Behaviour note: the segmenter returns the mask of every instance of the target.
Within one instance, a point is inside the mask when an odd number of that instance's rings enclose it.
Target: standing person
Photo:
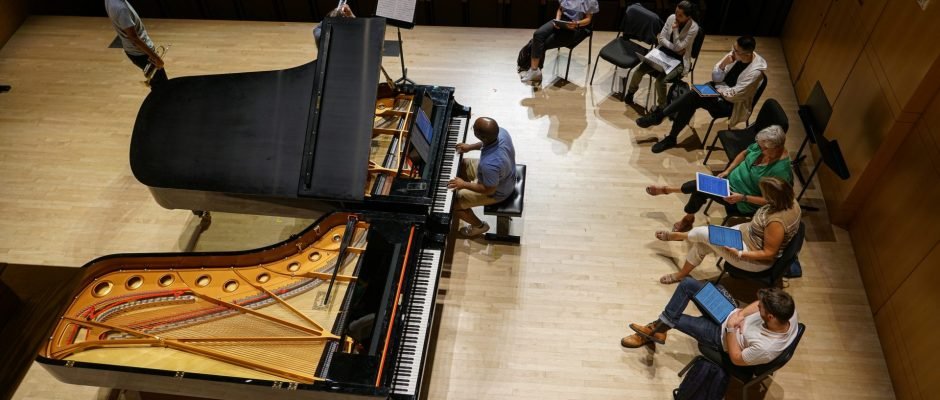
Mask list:
[[[356,17],[353,13],[350,7],[343,0],[340,5],[331,11],[326,15],[326,18],[335,18],[339,17],[350,18],[354,18]],[[318,50],[319,50],[320,44],[321,29],[322,22],[314,28],[313,32],[315,39],[315,43]]]
[[[150,82],[151,87],[157,86],[168,80],[164,67],[164,62],[160,56],[156,54],[154,45],[149,36],[143,23],[134,8],[125,0],[105,0],[105,8],[114,28],[121,40],[123,48],[128,58],[143,71],[149,62],[156,68],[158,68]]]
[[[644,75],[655,76],[655,88],[657,95],[657,102],[660,109],[666,106],[666,82],[672,81],[687,74],[690,70],[691,62],[692,44],[697,36],[700,28],[696,22],[692,19],[693,7],[689,1],[684,0],[678,3],[674,14],[668,17],[661,32],[657,35],[660,50],[674,58],[681,58],[682,62],[668,74],[663,75],[644,62],[637,66],[630,79],[627,92],[624,97],[624,101],[629,104],[633,104],[633,98],[639,87],[639,83]]]
[[[457,176],[448,183],[448,188],[456,190],[458,198],[453,207],[455,216],[469,224],[459,230],[464,237],[475,237],[488,231],[490,227],[473,213],[472,207],[494,204],[504,200],[513,193],[515,182],[515,152],[511,138],[506,130],[499,127],[496,121],[487,117],[480,117],[473,124],[474,135],[481,141],[474,144],[461,143],[456,145],[456,150],[462,154],[470,151],[481,150],[480,159],[463,158]]]
[[[702,108],[721,114],[730,112],[729,125],[733,126],[745,121],[750,111],[752,101],[762,80],[762,74],[767,68],[767,62],[755,52],[756,42],[752,36],[741,36],[733,43],[732,50],[717,63],[712,72],[712,80],[710,84],[720,96],[714,97],[702,97],[693,90],[675,100],[662,110],[655,110],[649,114],[636,120],[637,125],[641,128],[647,128],[661,123],[665,116],[675,114],[669,135],[652,146],[652,153],[658,153],[676,146],[679,133],[688,125],[697,109]]]
[[[591,23],[593,15],[599,12],[599,5],[597,0],[561,0],[553,21],[548,21],[535,31],[532,39],[522,50],[517,58],[518,70],[521,74],[521,81],[525,83],[540,82],[542,77],[541,68],[544,62],[544,54],[547,49],[563,47],[575,42],[590,34],[588,27]]]

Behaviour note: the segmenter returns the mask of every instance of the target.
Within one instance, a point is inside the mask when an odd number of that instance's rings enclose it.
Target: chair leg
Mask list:
[[[731,216],[732,215],[726,215],[724,219],[722,221],[721,226],[727,226],[727,222],[730,220]]]
[[[614,80],[615,82],[618,68],[615,64],[614,70],[612,75],[610,91],[613,92],[614,84]]]
[[[703,212],[704,215],[709,216],[708,212],[711,206],[712,206],[713,200],[709,199]]]
[[[708,160],[710,156],[714,150],[718,140],[718,135],[716,132],[716,136],[713,139],[712,143],[708,148],[705,159],[703,161],[703,165],[707,165]],[[707,138],[708,134],[706,134]],[[709,131],[710,133],[710,128]]]
[[[721,267],[721,263],[722,259],[720,257],[716,263],[716,266],[720,269],[721,273],[720,273],[718,278],[712,283],[718,285],[719,284],[721,280],[726,273],[725,269]]]
[[[713,125],[717,119],[718,118],[713,118],[710,123],[708,129],[704,138],[703,139],[703,149],[706,144],[709,136],[712,129]]]
[[[598,65],[599,57],[601,55],[598,54],[595,59],[594,61],[594,65],[593,72],[592,72],[589,84],[592,85],[593,85],[594,76],[596,75],[596,70]]]
[[[573,49],[569,49],[569,51],[566,69],[565,80],[566,81],[568,81],[568,75],[570,68],[571,58]]]
[[[700,359],[704,358],[704,356],[698,355],[689,362],[683,369],[679,371],[678,376],[680,377],[684,376],[685,372],[686,374],[693,364]]]

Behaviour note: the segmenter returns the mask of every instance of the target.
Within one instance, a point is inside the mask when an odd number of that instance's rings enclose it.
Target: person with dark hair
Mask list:
[[[698,343],[726,353],[733,364],[740,366],[751,366],[765,364],[771,362],[789,346],[798,334],[798,318],[792,296],[778,288],[764,288],[757,291],[758,300],[741,309],[735,309],[721,325],[707,316],[690,316],[683,313],[691,298],[706,284],[691,278],[685,278],[677,287],[666,307],[657,320],[645,325],[632,323],[628,326],[636,333],[622,338],[621,345],[627,348],[639,348],[651,342],[665,344],[667,331],[674,328],[694,338]]]
[[[666,104],[666,83],[679,79],[690,71],[691,62],[692,44],[699,32],[700,26],[692,19],[693,7],[689,1],[685,0],[678,3],[674,14],[668,17],[661,31],[657,37],[660,50],[676,59],[681,59],[682,63],[667,74],[662,74],[646,63],[642,63],[635,68],[629,82],[627,90],[624,96],[624,101],[629,104],[633,104],[633,98],[638,89],[643,76],[648,75],[655,78],[655,85],[658,107],[663,108]]]
[[[457,191],[457,199],[453,207],[455,216],[469,225],[460,229],[459,233],[465,237],[475,237],[488,231],[490,227],[487,223],[480,220],[472,211],[473,207],[483,206],[497,203],[506,199],[513,193],[515,182],[515,152],[512,140],[507,131],[499,126],[492,118],[482,117],[475,120],[473,127],[474,136],[481,141],[474,144],[460,143],[456,145],[457,152],[461,154],[480,149],[481,155],[479,159],[463,158],[456,177],[447,184],[449,188]]]
[[[656,232],[656,238],[663,241],[689,241],[692,245],[680,272],[667,274],[660,278],[660,283],[665,284],[677,283],[687,277],[704,259],[709,254],[715,254],[742,270],[753,272],[759,272],[769,269],[776,258],[782,254],[784,249],[798,232],[801,215],[801,208],[795,200],[792,187],[788,182],[776,177],[763,177],[759,182],[761,201],[766,203],[756,211],[751,221],[731,227],[741,231],[743,240],[743,250],[720,246],[710,243],[708,226],[701,226],[691,229],[688,233],[663,231]]]
[[[341,17],[348,18],[356,18],[352,11],[350,7],[345,2],[341,2],[339,6],[327,13],[326,18],[337,18]],[[314,28],[313,33],[317,49],[319,49],[320,43],[321,29],[321,24],[319,24]]]
[[[108,16],[121,41],[125,53],[135,66],[143,70],[150,64],[157,69],[150,81],[151,88],[157,86],[168,80],[164,67],[164,60],[158,55],[143,23],[134,8],[125,0],[105,0],[104,5]]]
[[[723,172],[716,176],[728,179],[731,193],[726,197],[715,196],[697,191],[696,180],[690,180],[679,187],[650,185],[646,187],[647,194],[654,196],[666,194],[681,193],[691,195],[684,209],[686,215],[673,225],[673,231],[686,232],[692,229],[695,219],[695,215],[709,199],[728,207],[734,207],[740,214],[749,215],[768,202],[762,197],[759,185],[761,178],[771,176],[780,178],[788,182],[792,182],[792,170],[789,157],[785,147],[786,134],[780,126],[773,125],[763,129],[756,135],[755,142],[736,156]]]
[[[676,146],[679,133],[688,125],[697,109],[702,108],[718,114],[726,114],[730,112],[729,126],[734,126],[746,120],[750,112],[752,101],[761,82],[763,72],[767,67],[766,61],[755,51],[756,43],[753,37],[741,36],[733,43],[732,50],[717,63],[713,69],[711,85],[719,95],[715,97],[704,97],[692,90],[672,102],[663,109],[658,109],[636,120],[638,127],[645,128],[660,124],[666,115],[674,115],[671,130],[667,136],[651,147],[654,154]]]
[[[555,19],[544,24],[534,32],[532,40],[521,50],[517,59],[518,72],[523,83],[533,83],[540,82],[542,77],[541,70],[544,63],[544,54],[547,49],[559,48],[577,42],[591,33],[587,30],[595,13],[599,12],[599,5],[597,0],[560,0],[555,15]]]

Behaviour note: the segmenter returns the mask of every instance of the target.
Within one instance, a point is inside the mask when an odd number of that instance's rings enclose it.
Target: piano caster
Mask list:
[[[190,252],[194,251],[196,245],[202,233],[206,231],[211,224],[211,213],[208,211],[196,210],[192,210],[193,215],[199,218],[199,223],[189,240],[185,249],[183,250],[186,252]]]

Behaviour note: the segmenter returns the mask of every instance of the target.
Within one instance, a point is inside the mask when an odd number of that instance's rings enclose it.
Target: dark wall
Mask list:
[[[337,0],[129,0],[143,18],[211,19],[285,21],[318,21],[337,4]],[[534,28],[554,17],[558,0],[417,0],[415,20],[418,25]],[[776,36],[780,33],[792,0],[692,0],[699,8],[698,19],[709,34],[771,36]],[[103,0],[37,0],[32,2],[31,13],[36,14],[91,16],[104,16]],[[595,18],[596,30],[617,31],[626,7],[636,1],[620,0],[598,0],[601,10]],[[638,2],[665,18],[673,12],[677,1],[659,0]],[[377,0],[348,0],[356,16],[373,16]]]

